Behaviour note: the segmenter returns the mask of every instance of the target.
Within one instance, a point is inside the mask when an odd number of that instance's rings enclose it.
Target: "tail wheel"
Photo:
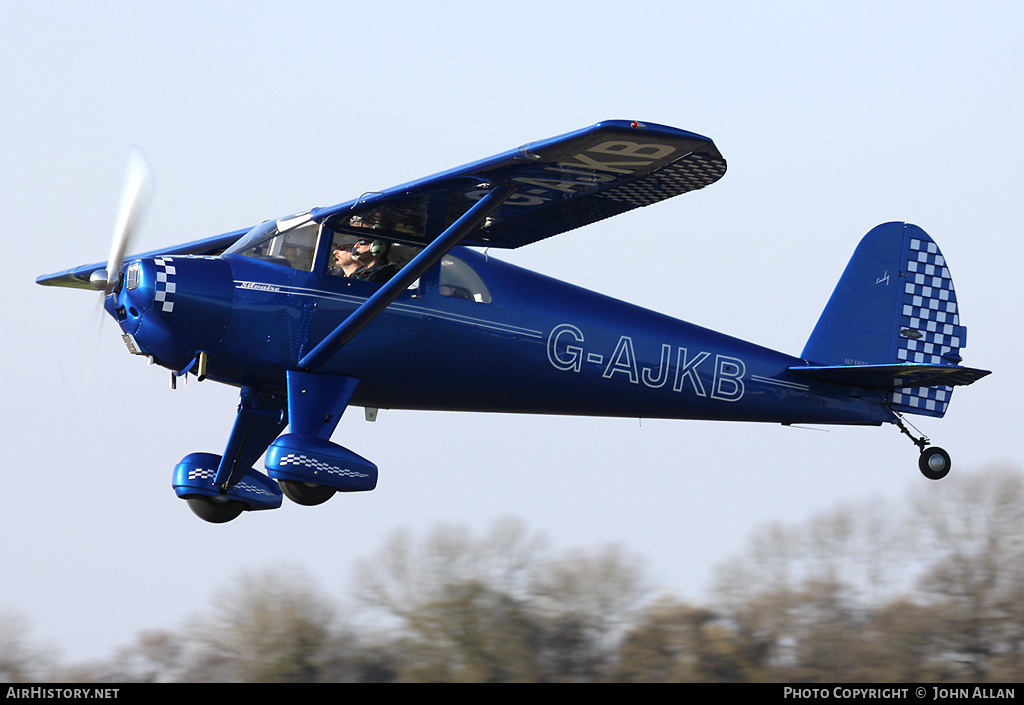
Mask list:
[[[945,477],[949,472],[951,468],[951,462],[950,457],[944,449],[937,447],[931,447],[923,449],[919,458],[919,468],[925,477],[932,480],[939,480]]]
[[[280,479],[278,483],[284,495],[292,501],[305,506],[315,506],[323,503],[333,497],[336,492],[334,488],[313,483],[292,480]]]
[[[238,517],[246,507],[244,503],[237,500],[233,500],[218,496],[195,495],[186,498],[190,508],[199,518],[211,523],[226,523]]]

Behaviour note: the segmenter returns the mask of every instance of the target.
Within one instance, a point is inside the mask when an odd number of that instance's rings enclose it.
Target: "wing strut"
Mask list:
[[[496,186],[454,222],[438,237],[425,248],[300,360],[298,366],[300,371],[310,371],[321,366],[337,352],[416,280],[456,245],[485,221],[516,190],[512,186],[501,184]]]

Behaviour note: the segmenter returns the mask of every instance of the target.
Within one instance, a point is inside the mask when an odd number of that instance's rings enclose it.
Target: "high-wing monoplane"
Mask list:
[[[500,261],[478,248],[515,248],[715,183],[726,172],[726,163],[712,139],[648,122],[609,121],[332,206],[315,208],[239,230],[125,258],[127,243],[151,190],[148,164],[139,152],[132,154],[109,260],[39,277],[38,284],[100,290],[130,352],[171,370],[171,381],[186,375],[239,387],[241,400],[223,454],[190,453],[173,470],[173,489],[205,521],[226,522],[247,511],[277,508],[285,496],[302,505],[318,505],[339,492],[372,490],[379,470],[371,461],[331,440],[340,418],[349,405],[362,406],[370,419],[379,408],[753,421],[787,424],[894,424],[920,448],[919,469],[936,480],[950,471],[950,455],[910,429],[904,414],[943,417],[955,386],[969,384],[989,373],[960,365],[966,339],[949,270],[935,242],[920,227],[896,221],[877,226],[862,239],[799,357],[778,352],[601,295]],[[262,456],[267,474],[253,468]]]

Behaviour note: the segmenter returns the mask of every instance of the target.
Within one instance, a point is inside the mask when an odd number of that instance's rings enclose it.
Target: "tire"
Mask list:
[[[950,457],[944,449],[937,447],[932,447],[924,449],[919,458],[919,469],[925,477],[931,480],[939,480],[945,477],[949,472],[951,468],[951,462]]]
[[[280,479],[278,483],[284,495],[294,502],[304,506],[315,506],[323,503],[333,497],[336,492],[334,488],[322,485],[292,480]]]
[[[221,497],[216,497],[205,495],[195,495],[186,498],[190,508],[199,518],[211,523],[226,523],[238,517],[246,507],[245,503],[235,500],[231,500]]]

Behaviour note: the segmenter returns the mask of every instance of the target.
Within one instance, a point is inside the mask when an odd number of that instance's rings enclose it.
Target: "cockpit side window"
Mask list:
[[[423,248],[373,237],[374,233],[369,230],[365,236],[353,234],[351,230],[338,230],[330,234],[331,251],[327,261],[327,273],[332,276],[363,280],[372,283],[381,284],[389,280],[411,260]],[[417,283],[409,288],[418,288]]]
[[[492,299],[489,291],[480,276],[467,264],[462,260],[451,255],[445,255],[441,261],[439,284],[439,288],[441,295],[454,298],[458,298],[481,303],[491,303]]]

